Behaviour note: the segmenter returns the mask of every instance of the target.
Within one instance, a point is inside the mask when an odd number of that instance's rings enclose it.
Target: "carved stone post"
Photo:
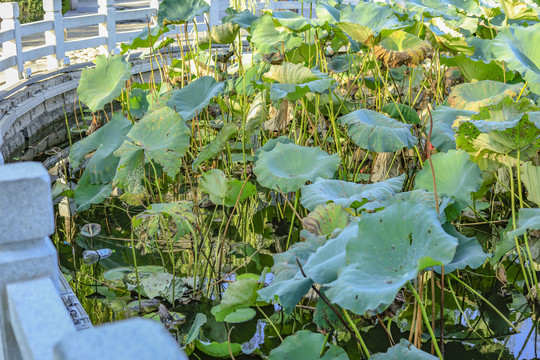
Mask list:
[[[107,53],[110,54],[116,47],[116,20],[115,15],[114,0],[98,0],[99,10],[98,8],[98,13],[106,16],[105,22],[98,24],[99,32],[99,37],[106,37],[107,41],[105,47]]]
[[[43,8],[45,12],[44,16],[44,20],[49,20],[53,21],[53,30],[49,31],[45,31],[45,39],[46,45],[55,45],[55,54],[47,56],[47,65],[49,70],[59,68],[61,60],[65,57],[64,40],[64,35],[63,16],[61,12],[62,8],[62,0],[43,0]]]
[[[12,317],[15,309],[9,305],[11,301],[7,290],[10,285],[40,279],[45,281],[46,285],[55,289],[57,298],[60,302],[58,295],[58,267],[56,250],[48,236],[54,232],[54,223],[49,174],[40,163],[29,162],[25,163],[8,164],[0,166],[0,202],[2,211],[0,217],[0,359],[5,360],[29,358],[21,354],[21,347],[31,348],[36,344],[22,344],[17,341],[16,332],[20,330],[20,322]],[[42,303],[37,305],[41,310],[46,305]],[[54,337],[54,334],[46,334],[46,337]],[[43,329],[33,329],[38,333]],[[34,314],[32,309],[25,310]]]
[[[5,74],[6,84],[10,85],[19,81],[23,77],[21,77],[23,70],[22,43],[20,24],[18,19],[19,13],[19,3],[12,2],[8,3],[0,3],[0,16],[3,18],[0,26],[0,30],[12,30],[14,35],[14,39],[2,43],[2,47],[4,56],[15,56],[15,63],[13,67],[5,70]]]

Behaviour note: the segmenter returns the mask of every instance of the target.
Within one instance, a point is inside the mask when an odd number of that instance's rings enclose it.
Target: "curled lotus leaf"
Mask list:
[[[131,63],[126,62],[122,55],[109,56],[108,58],[104,55],[99,55],[95,60],[95,68],[86,68],[82,70],[77,92],[81,101],[88,106],[91,112],[95,112],[103,109],[105,105],[113,100],[121,94],[126,82],[131,77]]]
[[[280,137],[268,140],[265,144],[265,145],[258,149],[257,149],[255,153],[255,157],[258,158],[262,152],[269,152],[273,150],[278,143],[287,144],[295,144],[292,140],[285,136],[280,136]]]
[[[388,349],[387,352],[374,354],[370,359],[375,360],[437,360],[438,358],[415,347],[406,340],[401,338],[400,343]]]
[[[380,41],[380,43],[374,47],[374,53],[377,59],[383,63],[386,67],[393,68],[397,68],[403,65],[410,66],[416,66],[431,55],[433,48],[428,42],[406,32],[401,30],[398,30],[393,32],[387,37]]]
[[[329,236],[336,229],[343,229],[351,222],[351,215],[343,206],[334,204],[318,205],[314,210],[303,219],[303,225],[304,229],[318,236],[320,235]]]
[[[376,38],[382,30],[394,29],[400,26],[398,19],[390,6],[380,6],[373,2],[358,2],[355,6],[350,5],[341,11],[340,22],[336,25],[340,28],[355,41],[369,45],[374,44]]]
[[[466,204],[471,203],[471,193],[477,191],[482,183],[482,178],[481,171],[477,164],[471,161],[468,153],[463,150],[450,150],[446,153],[437,153],[432,156],[432,162],[435,175],[437,191],[440,194],[446,194],[452,196],[462,204]],[[429,191],[434,191],[433,176],[429,162],[425,162],[424,167],[416,176],[415,189],[425,189]]]
[[[336,237],[319,248],[308,260],[304,268],[305,273],[315,281],[327,286],[326,295],[330,301],[359,315],[365,314],[369,311],[380,312],[393,302],[398,291],[410,280],[416,277],[419,271],[432,266],[448,264],[452,259],[458,243],[457,239],[445,232],[434,209],[426,205],[406,201],[402,202],[398,201],[378,212],[372,213],[364,213],[358,223],[353,222]]]
[[[141,48],[149,48],[152,46],[153,50],[159,49],[175,41],[171,38],[165,37],[165,40],[163,42],[163,34],[169,33],[169,28],[157,25],[149,29],[146,27],[138,34],[134,36],[131,40],[126,43],[121,44],[122,53],[125,53],[129,50],[135,50]]]
[[[294,334],[285,338],[281,345],[271,351],[268,358],[270,360],[292,359],[296,359],[300,360],[304,359],[315,360],[348,360],[349,358],[346,353],[345,350],[335,345],[331,345],[322,357],[321,354],[321,349],[325,348],[325,336],[319,333],[315,333],[308,330],[301,330]]]
[[[285,62],[280,65],[272,65],[269,71],[263,76],[268,79],[278,82],[271,85],[271,100],[277,100],[286,97],[289,101],[294,101],[300,98],[308,92],[312,92],[321,93],[329,88],[332,80],[325,74],[318,72],[314,72],[308,68],[300,64],[296,64]]]
[[[537,45],[540,41],[540,22],[528,27],[512,25],[508,28],[498,33],[497,37],[493,40],[493,45],[492,50],[498,60],[503,61],[511,70],[519,72],[523,78],[528,82],[529,87],[535,94],[540,95],[540,50]]]
[[[298,190],[308,181],[313,181],[319,177],[324,178],[329,178],[333,176],[339,167],[340,161],[339,154],[330,155],[319,148],[305,147],[292,144],[288,144],[276,143],[275,148],[270,151],[260,153],[253,170],[257,176],[257,180],[262,186],[276,190],[280,190],[285,193]]]
[[[277,51],[281,52],[284,48],[285,52],[299,47],[304,42],[300,37],[287,31],[280,31],[275,28],[272,17],[268,15],[263,15],[257,20],[253,22],[251,28],[252,36],[251,40],[257,50],[264,54],[270,54]]]
[[[479,111],[481,107],[498,103],[508,96],[515,97],[519,95],[523,87],[523,84],[506,84],[490,80],[483,80],[473,83],[466,83],[455,86],[452,90],[446,102],[452,108],[460,110]]]
[[[208,11],[210,8],[209,4],[203,0],[165,0],[160,3],[158,11],[158,23],[163,25],[172,24],[183,24]]]
[[[360,184],[338,180],[331,180],[319,179],[311,185],[305,185],[301,188],[302,194],[300,201],[303,206],[312,212],[317,205],[324,204],[330,201],[334,203],[348,207],[356,201],[361,202],[364,200],[372,201],[377,200],[381,201],[394,195],[402,189],[405,176],[404,174],[384,181],[371,184]]]
[[[212,26],[209,33],[204,37],[199,40],[199,45],[202,49],[206,49],[210,44],[229,44],[233,42],[237,36],[240,30],[240,26],[231,22],[229,22],[219,25]]]
[[[412,147],[416,145],[417,141],[411,134],[412,125],[403,123],[388,117],[375,111],[366,109],[360,109],[339,118],[340,123],[347,126],[349,136],[357,146],[372,151],[379,153],[384,152],[393,152],[401,149],[405,147]]]

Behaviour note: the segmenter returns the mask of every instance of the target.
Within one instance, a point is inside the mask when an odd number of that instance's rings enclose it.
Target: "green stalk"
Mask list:
[[[359,339],[361,347],[367,359],[371,358],[370,357],[370,353],[360,333],[350,317],[347,310],[343,309],[344,316],[352,330],[353,330],[357,338]]]
[[[408,288],[410,289],[416,299],[418,304],[420,307],[423,319],[426,326],[430,335],[432,340],[432,344],[440,360],[443,360],[443,358],[437,342],[437,340],[435,336],[427,315],[426,310],[424,306],[420,297],[414,288],[410,283],[407,283]]]
[[[518,333],[520,333],[520,332],[497,308],[484,297],[479,293],[463,281],[455,276],[455,275],[451,273],[447,274],[447,275],[461,284],[471,292],[477,296],[481,299],[499,315],[504,321]]]

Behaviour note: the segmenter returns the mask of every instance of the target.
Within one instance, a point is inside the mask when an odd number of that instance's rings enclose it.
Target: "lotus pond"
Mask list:
[[[239,2],[227,10],[227,16],[207,33],[187,34],[187,25],[210,9],[204,0],[164,0],[159,7],[156,24],[122,47],[123,55],[96,58],[96,67],[84,69],[77,92],[87,111],[71,131],[69,161],[62,161],[52,195],[60,201],[56,242],[64,271],[95,324],[133,316],[151,317],[168,328],[191,358],[336,359],[531,359],[537,357],[540,265],[540,47],[540,10],[538,0],[391,1],[344,4],[330,0],[304,4],[310,15],[309,19],[292,11],[264,11],[257,16]],[[147,82],[138,82],[126,56],[136,50],[161,65]],[[174,26],[186,31],[171,39],[162,36]]]

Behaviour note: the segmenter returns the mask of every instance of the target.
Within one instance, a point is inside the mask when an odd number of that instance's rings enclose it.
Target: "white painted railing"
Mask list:
[[[0,43],[4,52],[0,57],[0,72],[5,72],[5,81],[8,86],[20,81],[25,74],[24,62],[46,57],[48,70],[54,70],[65,64],[69,63],[66,53],[70,51],[99,47],[107,53],[114,52],[119,43],[127,41],[139,33],[143,29],[132,31],[118,32],[116,22],[156,17],[159,0],[150,0],[150,7],[138,9],[119,10],[115,9],[115,0],[98,0],[98,10],[97,14],[64,17],[61,12],[62,5],[61,0],[43,0],[44,20],[21,25],[18,19],[19,13],[18,4],[14,2],[6,3],[0,3],[0,12],[2,19],[0,26]],[[206,0],[210,5],[209,13],[195,19],[198,32],[207,32],[207,27],[219,24],[229,4],[229,0]],[[295,10],[305,16],[309,15],[309,3],[297,1],[282,1],[268,0],[254,3],[259,11],[263,9],[278,10]],[[64,40],[64,30],[93,25],[98,25],[99,35],[73,40]],[[37,46],[27,49],[23,49],[23,37],[43,33],[45,37],[45,45]],[[184,30],[183,26],[176,26],[165,36],[172,36]],[[187,30],[192,32],[194,25],[190,23]]]

